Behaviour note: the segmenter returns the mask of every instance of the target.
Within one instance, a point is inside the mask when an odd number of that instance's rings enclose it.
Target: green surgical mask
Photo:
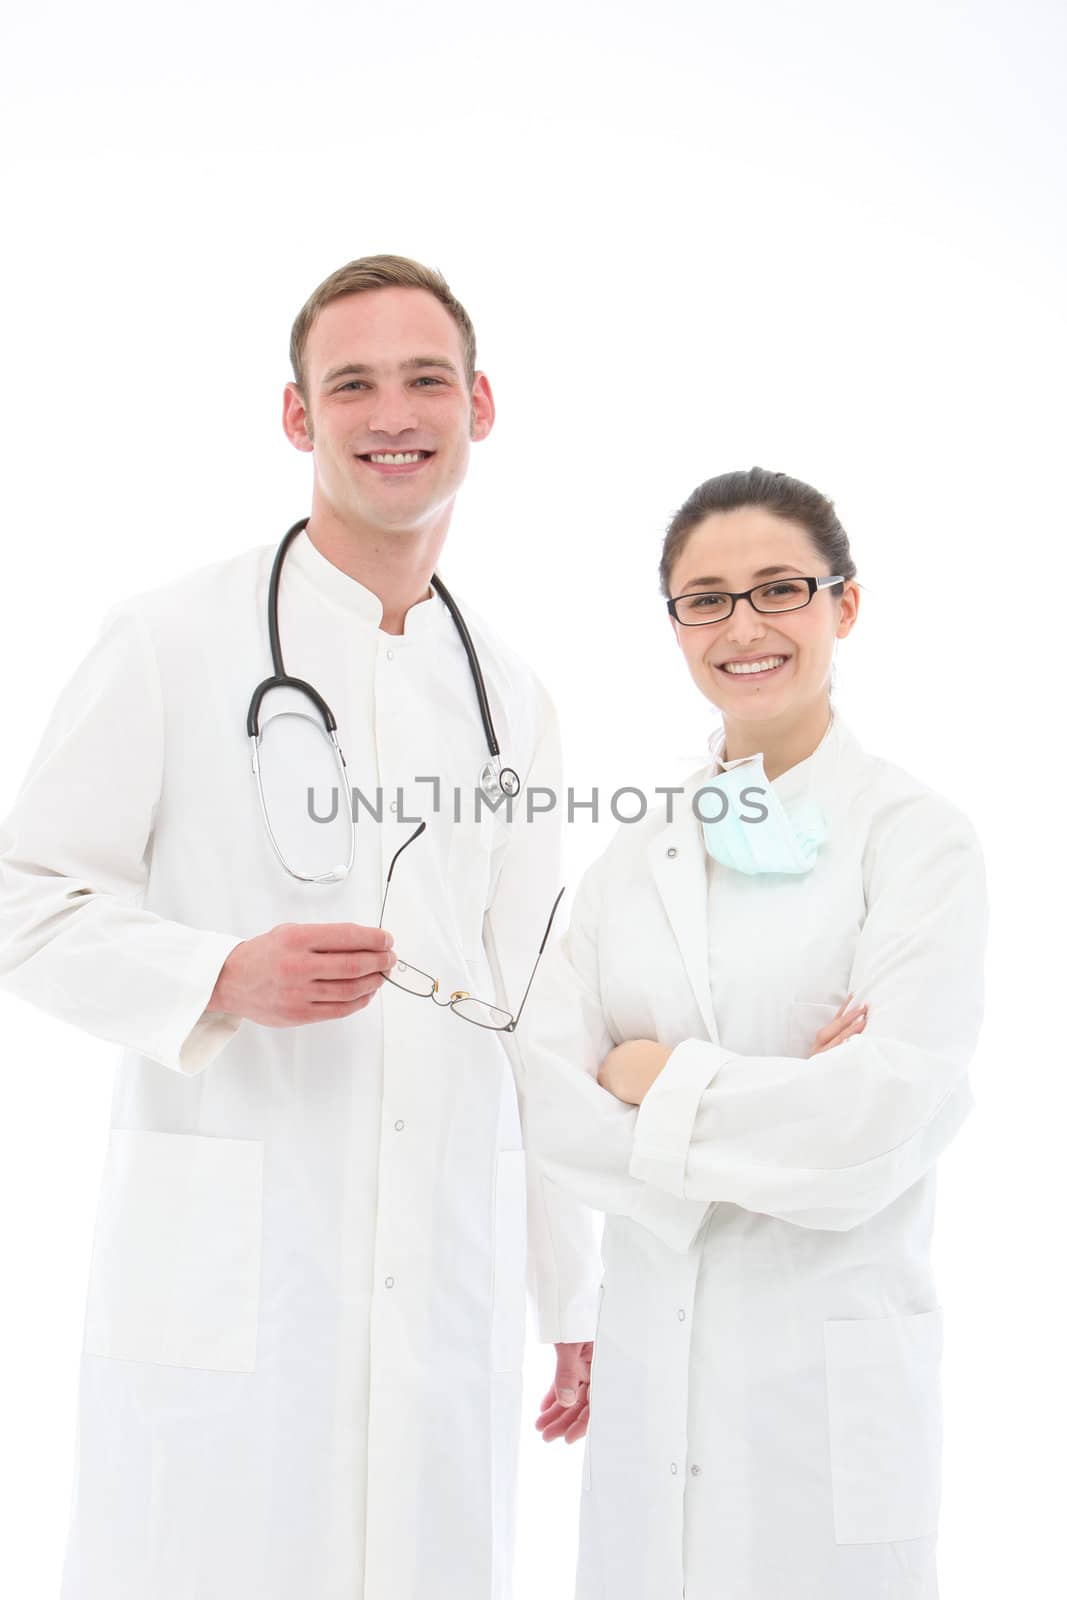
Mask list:
[[[701,819],[706,847],[710,855],[724,866],[749,875],[772,873],[799,875],[811,871],[826,834],[825,818],[818,805],[804,795],[784,806],[766,778],[762,753],[724,764],[724,770],[694,796],[694,808]]]

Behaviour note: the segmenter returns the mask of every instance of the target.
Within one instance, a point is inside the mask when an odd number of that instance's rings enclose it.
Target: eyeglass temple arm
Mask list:
[[[547,942],[557,909],[565,891],[565,885],[559,892],[552,907],[534,966],[520,1005],[507,1031],[512,1032],[517,1026],[523,1010]]]
[[[406,848],[416,840],[426,830],[426,823],[424,819],[413,833],[395,853],[389,867],[382,904],[378,927],[382,928],[384,921],[384,914],[391,880],[395,866],[400,856]]]

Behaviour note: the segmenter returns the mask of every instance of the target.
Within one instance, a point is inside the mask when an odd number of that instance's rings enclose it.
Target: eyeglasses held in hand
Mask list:
[[[492,1003],[478,999],[465,991],[454,991],[448,1000],[439,998],[439,981],[432,976],[398,958],[392,972],[386,975],[386,981],[412,995],[433,1000],[435,1004],[451,1009],[457,1016],[478,1026],[497,1031],[515,1032],[550,932],[557,908],[566,889],[561,888],[553,904],[532,972],[517,1013],[513,1017],[510,1012]],[[382,927],[391,879],[399,857],[425,830],[427,822],[423,821],[395,854],[389,867],[378,927]]]
[[[694,592],[673,597],[667,601],[668,612],[680,625],[693,626],[724,621],[731,615],[738,600],[746,599],[758,613],[772,614],[800,609],[809,604],[818,590],[845,583],[841,576],[791,577],[770,581],[743,592]]]

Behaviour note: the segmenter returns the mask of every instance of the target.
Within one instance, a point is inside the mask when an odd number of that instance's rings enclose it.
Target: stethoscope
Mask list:
[[[347,767],[339,741],[335,716],[321,694],[308,682],[286,674],[280,643],[278,616],[278,597],[281,569],[290,543],[307,525],[310,518],[302,518],[287,531],[276,552],[270,578],[268,598],[268,629],[274,674],[256,687],[249,705],[246,726],[251,745],[252,771],[256,781],[264,823],[274,851],[285,870],[302,881],[328,883],[340,881],[352,870],[355,848],[355,819],[353,815],[347,861],[319,875],[296,872],[286,860],[271,827],[263,790],[259,757],[260,733],[259,712],[264,696],[274,688],[284,687],[304,694],[316,708],[332,747],[341,782],[342,797],[349,794]],[[479,776],[479,786],[486,799],[495,805],[502,797],[515,798],[521,789],[520,777],[512,768],[502,765],[484,680],[474,643],[455,601],[436,573],[430,581],[449,611],[464,647],[474,684],[490,756]]]

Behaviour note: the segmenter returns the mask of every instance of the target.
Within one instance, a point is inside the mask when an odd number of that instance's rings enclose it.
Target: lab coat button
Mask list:
[[[391,648],[386,651],[386,658],[390,661],[394,659],[394,652]]]
[[[670,1470],[672,1475],[678,1475],[678,1465],[676,1462],[672,1462],[670,1466]]]
[[[695,1477],[701,1476],[702,1468],[698,1465],[694,1464],[691,1468],[691,1475]]]
[[[404,1119],[397,1119],[394,1124],[395,1131],[403,1131],[405,1124]]]
[[[686,1319],[686,1313],[684,1309],[678,1309],[677,1315],[679,1322],[684,1322]]]
[[[668,857],[673,859],[677,856],[678,852],[676,847],[671,846],[667,849],[666,853]]]
[[[395,1279],[391,1276],[387,1276],[385,1279],[385,1287],[391,1289],[395,1283]]]

